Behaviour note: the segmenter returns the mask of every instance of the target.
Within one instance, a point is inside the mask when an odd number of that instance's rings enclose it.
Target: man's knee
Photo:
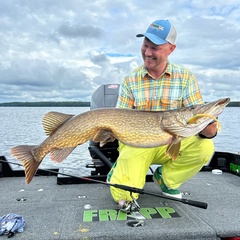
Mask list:
[[[199,153],[199,158],[203,163],[204,164],[205,164],[211,159],[213,155],[215,150],[214,147],[213,141],[209,139],[202,139],[200,140]]]
[[[132,197],[131,195],[129,191],[126,191],[119,188],[114,187],[110,187],[110,191],[113,199],[118,203],[121,200],[130,201],[134,200],[132,198],[133,196],[134,199],[138,199],[139,195],[138,193],[132,193]]]
[[[192,137],[183,142],[182,148],[180,154],[185,157],[187,158],[194,159],[200,164],[204,164],[208,162],[211,158],[214,152],[214,144],[212,140],[210,139],[202,139],[198,137],[194,136],[195,137]]]

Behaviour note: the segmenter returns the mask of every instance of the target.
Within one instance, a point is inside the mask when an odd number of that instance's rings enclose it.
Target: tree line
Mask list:
[[[0,103],[0,107],[90,107],[90,102],[72,101],[66,101],[64,102],[16,102]]]

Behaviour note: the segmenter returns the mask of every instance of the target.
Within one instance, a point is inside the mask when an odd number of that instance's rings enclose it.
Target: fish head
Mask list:
[[[204,114],[212,116],[216,118],[217,117],[222,113],[224,109],[228,104],[230,102],[230,98],[223,98],[209,103],[197,105],[195,105],[191,107],[190,108],[193,115],[193,116],[199,114]]]
[[[223,98],[225,99],[220,99],[210,103],[195,105],[167,112],[168,116],[166,114],[161,123],[161,128],[167,132],[171,134],[180,138],[184,138],[192,136],[197,134],[205,128],[209,124],[219,116],[230,101],[230,98]]]

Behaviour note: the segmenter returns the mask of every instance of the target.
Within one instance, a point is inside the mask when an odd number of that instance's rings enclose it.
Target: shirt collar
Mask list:
[[[165,71],[162,75],[162,76],[166,74],[170,76],[171,76],[172,70],[173,67],[171,62],[169,60],[167,63],[167,67]],[[142,66],[142,75],[143,77],[148,76],[150,76],[151,78],[151,76],[148,72],[146,67],[143,65]]]

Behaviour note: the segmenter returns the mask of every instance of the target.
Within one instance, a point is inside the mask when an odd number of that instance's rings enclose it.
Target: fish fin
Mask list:
[[[52,161],[60,163],[61,162],[67,158],[76,147],[68,147],[70,148],[58,149],[52,150],[50,153],[50,157]]]
[[[49,136],[55,131],[62,125],[74,116],[74,115],[60,113],[58,112],[47,112],[43,117],[42,122],[44,130],[47,136]]]
[[[181,145],[181,141],[180,138],[176,137],[167,147],[165,154],[172,158],[172,159],[174,162],[177,158],[179,154]]]
[[[39,166],[41,162],[41,160],[37,162],[32,153],[32,149],[36,147],[37,146],[21,145],[19,146],[17,146],[10,149],[12,156],[13,156],[23,163],[24,168],[25,172],[26,182],[28,184],[31,182],[33,177],[36,173]]]
[[[92,140],[95,142],[100,142],[100,147],[104,146],[107,142],[112,142],[116,139],[115,138],[112,132],[113,131],[107,130],[101,130],[99,131],[98,131],[95,135]]]

